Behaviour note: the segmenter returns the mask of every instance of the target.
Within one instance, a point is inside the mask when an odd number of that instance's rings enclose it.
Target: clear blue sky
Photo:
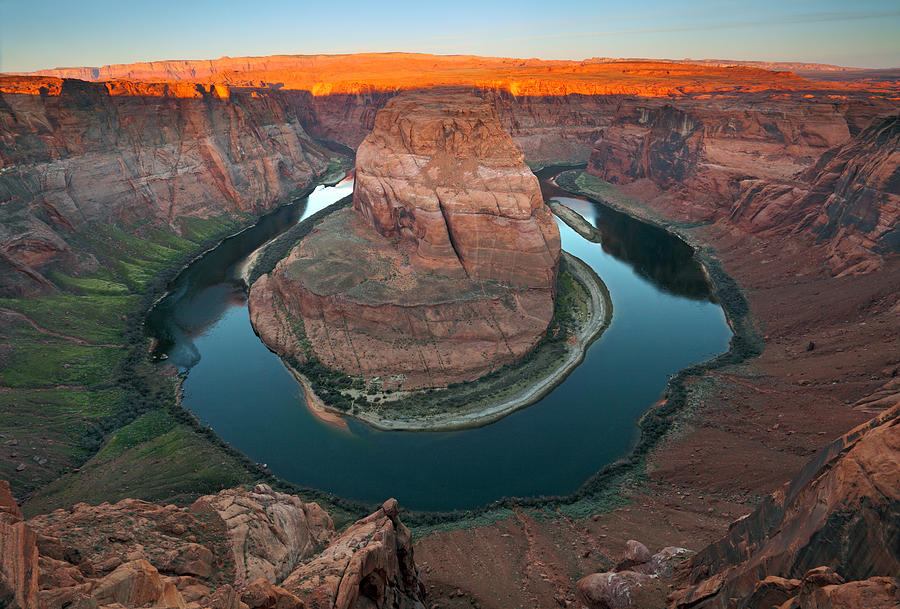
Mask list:
[[[339,53],[369,51],[410,51],[524,57],[580,59],[595,56],[669,58],[716,58],[817,62],[866,67],[900,67],[900,2],[896,0],[817,1],[813,0],[687,1],[662,0],[609,2],[594,0],[505,1],[477,0],[408,1],[394,0],[293,2],[254,0],[0,0],[0,71],[24,71],[61,66],[79,66],[167,59],[200,59],[246,55]]]

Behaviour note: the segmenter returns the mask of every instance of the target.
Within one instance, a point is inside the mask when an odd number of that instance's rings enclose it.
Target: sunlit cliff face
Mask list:
[[[59,94],[59,77],[109,82],[110,94],[192,97],[205,93],[226,97],[228,87],[249,87],[307,91],[316,96],[456,86],[501,90],[516,96],[585,95],[627,95],[643,97],[671,97],[760,93],[772,94],[798,92],[815,97],[865,91],[875,96],[897,97],[900,91],[897,83],[811,82],[789,72],[779,72],[741,66],[725,67],[645,60],[622,60],[549,61],[465,56],[438,56],[400,53],[323,56],[278,56],[255,58],[226,58],[209,61],[170,61],[89,68],[69,68],[46,70],[34,73],[40,80],[18,77],[0,77],[0,91],[37,94],[43,86],[45,94]],[[127,82],[169,83],[163,86],[128,86]],[[177,86],[174,82],[205,84],[203,89]]]

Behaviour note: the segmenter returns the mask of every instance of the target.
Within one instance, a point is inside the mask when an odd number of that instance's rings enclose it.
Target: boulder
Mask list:
[[[395,500],[388,500],[381,509],[352,525],[342,533],[319,555],[297,567],[282,584],[283,588],[305,601],[309,609],[351,609],[357,607],[398,607],[412,609],[423,608],[424,589],[414,562],[411,534],[397,516],[398,507]]]
[[[626,543],[626,549],[622,558],[620,559],[615,568],[616,571],[622,571],[627,570],[639,565],[649,563],[652,557],[647,547],[639,541],[629,539]]]
[[[276,492],[266,485],[257,485],[251,493],[242,489],[227,489],[215,495],[202,497],[193,504],[191,511],[195,513],[216,513],[225,525],[235,565],[235,584],[240,587],[260,578],[274,584],[287,576],[299,561],[310,556],[329,540],[334,531],[332,519],[315,503],[305,503],[295,496]]]
[[[165,608],[184,608],[184,601],[172,583],[162,580],[157,570],[146,560],[140,560],[124,563],[111,573],[89,587],[90,596],[101,605],[116,603],[129,607],[141,607],[152,604],[156,607]]]
[[[633,600],[638,591],[650,582],[650,576],[628,570],[619,572],[613,572],[595,573],[587,576],[578,581],[576,587],[576,598],[586,609],[629,609],[636,608]]]
[[[305,609],[305,605],[302,600],[280,587],[274,586],[264,579],[260,578],[251,583],[241,591],[241,601],[251,609]]]

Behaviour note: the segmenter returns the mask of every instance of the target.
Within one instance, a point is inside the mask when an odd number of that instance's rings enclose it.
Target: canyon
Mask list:
[[[319,223],[270,274],[259,277],[250,290],[250,316],[259,335],[268,346],[303,363],[310,358],[383,389],[413,389],[443,386],[477,378],[504,365],[515,363],[536,347],[551,322],[560,252],[560,234],[542,197],[538,183],[488,104],[472,95],[439,93],[396,96],[377,114],[375,128],[358,148],[352,209],[339,210]]]
[[[629,540],[639,539],[652,548],[685,547],[701,552],[690,562],[697,570],[672,583],[686,592],[667,601],[685,606],[730,606],[730,599],[771,593],[778,603],[823,601],[866,591],[890,600],[891,582],[871,579],[896,573],[896,556],[878,551],[878,565],[863,565],[820,549],[782,554],[797,539],[774,535],[780,525],[810,536],[788,512],[803,514],[820,498],[838,514],[821,529],[850,543],[896,516],[896,433],[895,414],[900,281],[897,235],[897,81],[812,79],[750,67],[635,61],[537,62],[506,59],[409,57],[362,57],[207,61],[204,67],[166,63],[0,78],[0,199],[3,296],[39,298],[3,300],[6,308],[66,293],[59,274],[81,280],[116,256],[83,236],[112,223],[137,236],[185,235],[186,220],[231,216],[236,226],[311,184],[347,147],[357,149],[376,124],[377,112],[402,89],[461,88],[487,101],[529,164],[588,163],[587,172],[566,186],[676,233],[734,280],[757,354],[688,377],[680,393],[687,407],[661,416],[670,432],[643,458],[641,474],[610,482],[617,500],[590,498],[537,510],[519,504],[471,526],[431,530],[414,541],[416,562],[427,597],[446,607],[562,606],[579,602],[575,581],[594,572],[612,573]],[[49,495],[36,488],[77,466],[58,436],[42,431],[50,463],[16,471],[27,441],[8,446],[0,470],[33,515],[72,505],[62,487],[87,488],[103,499],[175,497],[183,507],[200,498],[173,479],[129,489],[141,449],[159,448],[158,440],[146,436],[121,456],[64,476]],[[21,319],[5,313],[2,330],[17,341],[0,349],[4,407],[12,417],[24,417],[37,389],[22,389],[8,371],[25,349]],[[846,510],[843,481],[864,485],[846,469],[858,462],[887,498],[852,531],[836,527]],[[12,568],[29,592],[39,558],[22,523],[8,525],[11,543],[26,552]],[[233,467],[230,454],[213,446],[206,459],[218,472]],[[162,593],[169,587],[141,562],[130,566]],[[186,433],[196,443],[205,437],[186,423],[164,434]],[[646,607],[665,606],[666,589],[651,591]],[[115,571],[86,576],[90,590]],[[871,453],[860,438],[874,435],[881,448]],[[54,331],[71,336],[79,329],[68,320]],[[236,481],[249,483],[261,473],[254,469]],[[802,472],[788,492],[777,490]],[[38,388],[46,397],[60,382]],[[805,465],[825,448],[816,465]]]

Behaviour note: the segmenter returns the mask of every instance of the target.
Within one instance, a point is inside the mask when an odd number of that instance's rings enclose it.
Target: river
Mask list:
[[[713,300],[701,270],[687,245],[667,233],[598,204],[563,195],[543,179],[544,192],[579,212],[602,233],[601,244],[589,242],[559,220],[563,248],[588,263],[608,285],[614,308],[611,326],[589,349],[583,363],[552,392],[536,404],[484,427],[456,432],[382,432],[350,419],[346,431],[318,420],[306,409],[302,390],[275,355],[262,344],[250,325],[243,284],[235,277],[235,269],[258,245],[352,191],[350,179],[333,186],[320,186],[304,200],[275,212],[238,238],[227,241],[189,267],[171,286],[171,292],[148,317],[148,328],[170,361],[185,374],[183,404],[228,442],[281,477],[301,485],[323,489],[351,499],[377,503],[393,496],[410,509],[444,510],[472,508],[503,497],[565,494],[573,491],[600,468],[627,453],[637,440],[637,418],[660,398],[669,374],[727,351],[731,333],[723,311]]]

